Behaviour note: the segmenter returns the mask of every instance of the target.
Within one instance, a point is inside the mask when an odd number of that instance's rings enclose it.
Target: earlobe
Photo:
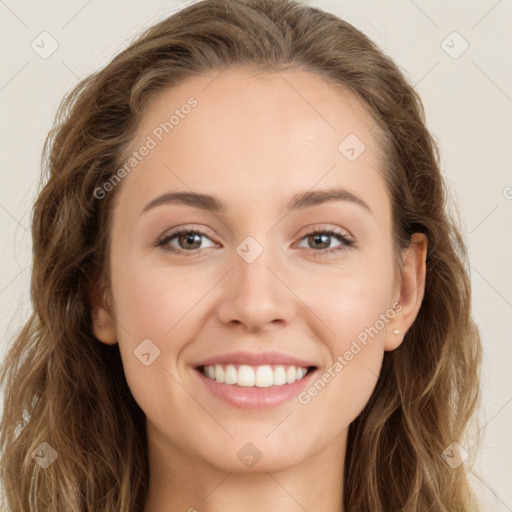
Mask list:
[[[113,344],[117,343],[117,336],[115,320],[111,313],[111,309],[106,292],[102,296],[101,300],[92,303],[91,311],[92,329],[94,336],[100,341],[107,344]]]
[[[400,282],[399,297],[398,301],[402,307],[400,313],[394,318],[394,322],[388,326],[388,330],[385,343],[385,350],[390,351],[394,350],[400,346],[404,338],[405,334],[414,321],[419,311],[424,295],[425,287],[427,247],[428,241],[426,235],[422,233],[414,233],[411,238],[410,246],[405,250],[403,258],[403,267]]]

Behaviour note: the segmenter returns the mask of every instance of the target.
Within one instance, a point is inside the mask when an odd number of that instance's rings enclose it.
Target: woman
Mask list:
[[[421,100],[394,64],[360,31],[333,15],[289,0],[203,0],[151,27],[101,71],[85,79],[64,100],[45,146],[46,180],[34,207],[33,314],[6,355],[1,376],[6,391],[1,436],[1,471],[10,510],[143,511],[198,510],[425,511],[478,510],[467,479],[465,430],[479,400],[480,337],[470,312],[470,286],[464,242],[446,210],[437,146],[426,128]]]

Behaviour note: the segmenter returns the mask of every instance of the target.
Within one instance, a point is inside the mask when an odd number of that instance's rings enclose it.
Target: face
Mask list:
[[[148,437],[162,449],[226,471],[250,471],[251,460],[261,457],[256,466],[260,471],[277,470],[298,464],[312,456],[343,445],[349,425],[362,410],[374,390],[385,350],[394,350],[403,339],[392,330],[406,331],[416,311],[402,279],[395,274],[390,199],[379,171],[379,151],[370,116],[354,97],[335,88],[318,76],[300,71],[254,75],[246,70],[231,70],[196,77],[157,95],[145,113],[130,151],[138,151],[137,161],[118,186],[111,235],[111,310],[116,322],[100,307],[94,312],[95,334],[104,343],[118,342],[130,390],[147,417]],[[177,193],[200,194],[215,198],[173,197],[164,195]]]

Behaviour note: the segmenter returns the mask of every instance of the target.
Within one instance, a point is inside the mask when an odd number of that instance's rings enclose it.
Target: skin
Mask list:
[[[111,286],[104,301],[98,298],[93,305],[93,334],[103,343],[119,343],[127,380],[135,399],[146,414],[151,483],[144,512],[262,510],[327,512],[342,509],[343,463],[349,426],[365,406],[374,389],[385,352],[397,349],[404,337],[393,332],[394,328],[405,333],[415,319],[423,298],[427,241],[423,235],[414,235],[409,249],[402,254],[403,274],[394,271],[390,201],[379,168],[379,149],[371,129],[375,124],[356,98],[335,88],[319,76],[302,71],[257,74],[241,68],[194,77],[155,96],[141,121],[132,150],[139,148],[153,130],[192,95],[199,103],[124,179],[117,193],[111,237]],[[243,411],[214,397],[196,377],[194,367],[201,359],[238,350],[257,352],[274,350],[315,362],[323,373],[365,328],[372,325],[398,301],[402,307],[368,343],[306,406],[293,399],[269,411]],[[296,193],[342,186],[365,201],[372,213],[350,201],[331,201],[302,210],[287,212],[286,204]],[[169,191],[191,191],[212,194],[228,205],[223,214],[180,204],[161,205],[141,214],[146,203]],[[200,229],[207,235],[192,242],[175,237],[169,244],[195,255],[176,255],[154,245],[158,239],[181,227]],[[356,244],[327,255],[327,249],[344,246],[336,237],[327,238],[325,244],[307,237],[306,229],[314,227],[316,232],[329,227],[352,237]],[[355,161],[350,161],[337,149],[342,140],[354,132],[367,148]],[[240,257],[235,248],[250,235],[264,248],[262,254],[251,264]],[[148,367],[132,353],[148,337],[161,353]],[[251,468],[242,464],[236,453],[250,441],[263,455]]]

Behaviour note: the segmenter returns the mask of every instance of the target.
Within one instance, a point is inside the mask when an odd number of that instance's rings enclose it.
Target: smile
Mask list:
[[[219,383],[243,387],[253,387],[266,388],[274,386],[281,386],[287,384],[291,384],[302,379],[313,367],[303,367],[288,365],[267,365],[253,366],[242,364],[217,364],[199,367],[204,376],[210,379],[215,380]]]

